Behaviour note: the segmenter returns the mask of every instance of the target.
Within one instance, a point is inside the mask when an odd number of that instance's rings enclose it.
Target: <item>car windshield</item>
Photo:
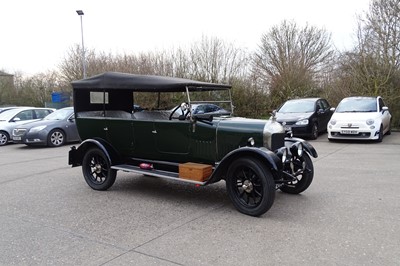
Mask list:
[[[61,120],[65,119],[71,115],[73,111],[71,110],[73,109],[59,109],[48,115],[43,119],[46,120]]]
[[[313,101],[299,101],[295,100],[297,101],[288,101],[283,104],[278,111],[280,113],[303,113],[314,112],[314,106],[315,102]]]
[[[377,103],[375,98],[346,98],[341,101],[338,106],[336,110],[336,112],[340,113],[347,112],[376,112],[377,110]]]
[[[1,113],[0,114],[0,121],[5,121],[10,119],[20,111],[19,109],[15,108],[13,109],[6,110]]]

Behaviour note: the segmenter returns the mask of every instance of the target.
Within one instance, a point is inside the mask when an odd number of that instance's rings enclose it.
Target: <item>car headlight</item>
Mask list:
[[[309,121],[308,119],[303,119],[298,121],[294,124],[299,125],[308,125]]]
[[[297,155],[295,156],[301,157],[303,155],[304,147],[303,149],[303,144],[301,142],[297,142],[293,144],[292,144],[290,148],[290,151],[292,155]]]
[[[42,125],[44,126],[39,126],[31,128],[29,131],[30,133],[34,133],[42,130],[47,127],[45,126],[47,125]]]
[[[369,125],[373,125],[374,124],[374,120],[372,119],[368,119],[367,121],[366,119],[366,124]]]
[[[328,122],[332,125],[335,125],[336,124],[336,120],[334,119],[332,119]]]

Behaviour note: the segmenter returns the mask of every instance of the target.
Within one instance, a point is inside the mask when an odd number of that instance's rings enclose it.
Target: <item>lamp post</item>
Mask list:
[[[84,14],[82,10],[76,10],[77,14],[80,16],[81,24],[81,31],[82,47],[82,57],[83,73],[83,78],[86,78],[86,71],[85,54],[84,42],[83,33],[83,28],[82,17]]]

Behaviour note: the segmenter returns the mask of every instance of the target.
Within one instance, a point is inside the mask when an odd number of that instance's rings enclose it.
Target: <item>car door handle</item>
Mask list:
[[[156,130],[152,130],[153,135],[154,134],[157,134],[157,131]]]

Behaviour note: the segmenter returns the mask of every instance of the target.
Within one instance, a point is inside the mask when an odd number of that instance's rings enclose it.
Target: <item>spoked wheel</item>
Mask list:
[[[269,169],[264,166],[261,162],[253,158],[245,157],[234,161],[228,171],[226,180],[227,192],[233,204],[237,210],[245,214],[253,216],[259,216],[270,210],[275,198],[275,183]]]
[[[97,148],[93,148],[88,150],[83,159],[82,168],[83,173],[85,180],[90,187],[95,190],[106,190],[111,187],[114,183],[116,178],[116,170],[111,169],[110,163],[104,152]]]
[[[7,144],[9,140],[9,136],[7,132],[1,131],[0,132],[0,146],[6,145]]]
[[[309,187],[312,182],[314,174],[314,170],[312,161],[308,154],[304,152],[303,156],[306,168],[303,173],[303,174],[297,176],[297,180],[291,182],[281,187],[280,188],[281,191],[286,193],[293,194],[298,194],[304,191]],[[300,169],[302,169],[302,163],[298,162],[294,167],[294,171],[296,171]]]
[[[48,136],[48,146],[52,147],[56,147],[64,145],[65,141],[65,134],[60,130],[56,129],[52,131],[51,131]]]

